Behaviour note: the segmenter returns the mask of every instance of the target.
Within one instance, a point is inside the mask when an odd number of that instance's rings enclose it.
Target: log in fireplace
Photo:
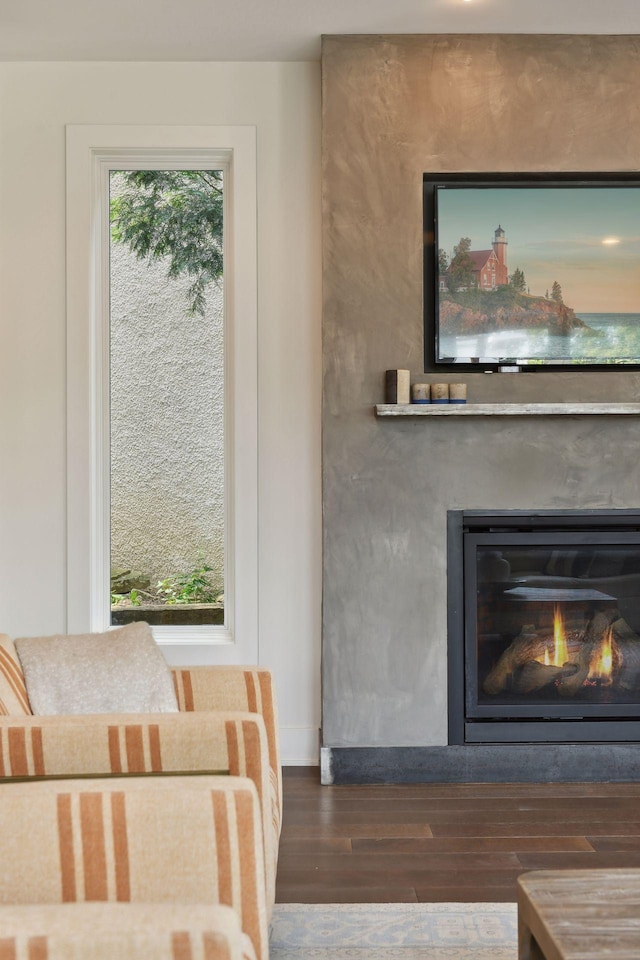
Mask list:
[[[640,741],[640,510],[591,511],[450,511],[448,519],[449,649],[449,740],[451,744],[541,743]]]

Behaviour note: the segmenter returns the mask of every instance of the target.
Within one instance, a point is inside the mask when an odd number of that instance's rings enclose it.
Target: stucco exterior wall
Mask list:
[[[209,576],[216,587],[223,590],[224,538],[224,322],[222,285],[209,284],[205,317],[188,315],[186,295],[189,280],[167,278],[167,263],[139,261],[124,243],[111,243],[111,567],[136,568],[151,578],[152,585],[172,574],[190,572],[203,560],[216,571]]]

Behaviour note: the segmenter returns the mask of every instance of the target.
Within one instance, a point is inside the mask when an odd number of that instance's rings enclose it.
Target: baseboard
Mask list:
[[[315,727],[280,726],[279,731],[281,759],[282,764],[288,766],[317,766],[319,762],[319,729]]]
[[[321,752],[321,783],[326,784],[348,784],[442,782],[478,783],[483,782],[627,782],[640,780],[640,743],[609,743],[605,744],[517,744],[416,747],[322,747]]]
[[[332,761],[334,748],[322,747],[320,749],[320,763],[321,785],[329,785],[333,784],[333,766]]]

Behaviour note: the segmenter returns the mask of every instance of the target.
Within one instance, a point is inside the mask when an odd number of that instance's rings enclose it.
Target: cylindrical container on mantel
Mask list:
[[[449,402],[453,404],[465,404],[467,400],[467,385],[464,383],[449,383]]]
[[[431,400],[430,393],[430,384],[426,383],[414,383],[411,388],[411,399],[413,404],[430,404]]]
[[[436,383],[431,385],[431,402],[434,404],[444,404],[449,403],[449,384],[445,383]]]

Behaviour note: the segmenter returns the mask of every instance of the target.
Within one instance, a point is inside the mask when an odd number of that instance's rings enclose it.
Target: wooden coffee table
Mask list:
[[[640,869],[594,869],[590,870],[534,871],[520,876],[518,883],[519,960],[640,960]]]

